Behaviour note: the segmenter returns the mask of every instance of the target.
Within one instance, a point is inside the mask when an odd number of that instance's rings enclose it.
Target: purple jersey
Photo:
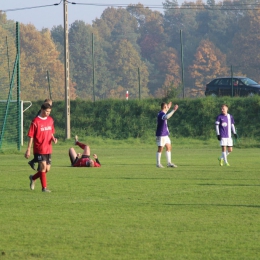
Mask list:
[[[158,114],[157,119],[157,125],[156,136],[168,136],[169,134],[168,126],[167,125],[167,121],[166,117],[164,120],[164,118],[166,114],[162,111],[161,110]]]
[[[225,115],[221,114],[217,116],[215,124],[218,125],[219,129],[219,131],[221,138],[231,138],[231,125],[234,124],[235,124],[233,116],[229,114]]]

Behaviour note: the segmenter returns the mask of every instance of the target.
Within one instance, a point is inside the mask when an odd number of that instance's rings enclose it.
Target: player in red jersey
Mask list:
[[[34,161],[34,157],[32,160],[28,162],[28,163],[33,170],[36,170],[35,167],[35,162],[36,162],[38,161]],[[52,103],[53,103],[51,99],[46,99],[42,102],[45,103],[49,103],[52,109]],[[39,115],[40,115],[41,111],[41,109],[40,109],[37,114],[36,117]],[[39,164],[37,170],[38,171],[39,169]]]
[[[48,103],[43,103],[41,107],[41,113],[36,117],[32,121],[27,135],[29,138],[28,145],[27,149],[25,153],[25,158],[29,159],[30,155],[30,151],[33,142],[33,147],[34,159],[39,165],[39,171],[34,175],[29,175],[30,183],[30,188],[34,191],[35,183],[36,179],[40,178],[42,186],[42,192],[51,192],[47,188],[47,181],[46,174],[49,170],[50,172],[51,162],[52,146],[52,142],[57,143],[57,139],[54,136],[55,131],[54,126],[54,121],[50,115],[51,109],[51,105]]]
[[[71,147],[69,150],[69,155],[72,167],[101,167],[101,164],[96,154],[93,154],[94,161],[90,157],[90,147],[78,141],[78,137],[76,135],[75,137],[75,145],[77,145],[83,149],[84,151],[82,155],[79,153],[77,154],[74,148]]]

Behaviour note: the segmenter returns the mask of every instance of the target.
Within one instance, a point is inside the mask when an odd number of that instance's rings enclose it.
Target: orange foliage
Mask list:
[[[64,66],[59,59],[59,54],[54,43],[51,38],[50,30],[45,30],[41,32],[37,31],[35,27],[32,24],[26,25],[21,24],[20,30],[21,30],[20,36],[21,42],[21,98],[25,100],[40,100],[49,97],[49,90],[47,78],[47,70],[49,70],[51,91],[53,100],[63,100],[65,97],[65,89]],[[70,99],[76,99],[75,87],[74,83],[70,82]]]
[[[214,78],[220,76],[226,76],[229,70],[229,69],[226,65],[226,56],[217,48],[215,46],[211,41],[207,40],[202,40],[197,50],[193,64],[188,68],[192,78],[195,80],[195,86],[197,87],[192,89],[191,92],[193,96],[199,93],[204,95],[205,85]]]

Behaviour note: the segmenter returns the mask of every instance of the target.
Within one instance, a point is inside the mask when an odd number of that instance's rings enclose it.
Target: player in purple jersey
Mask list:
[[[167,167],[171,167],[175,168],[178,166],[171,162],[171,142],[169,136],[169,132],[167,124],[167,119],[169,119],[174,113],[178,108],[178,105],[176,104],[171,112],[167,114],[172,105],[172,102],[168,103],[170,104],[164,103],[161,104],[161,110],[158,114],[157,119],[156,142],[157,142],[158,150],[156,155],[157,165],[158,168],[163,168],[162,164],[161,163],[161,154],[165,145],[166,151]]]
[[[232,131],[233,133],[235,138],[237,138],[236,130],[234,124],[235,124],[234,119],[232,115],[228,114],[228,107],[225,103],[221,107],[222,114],[221,112],[221,114],[217,116],[215,124],[216,126],[216,131],[217,137],[220,142],[220,146],[222,147],[222,153],[220,157],[218,158],[219,162],[219,166],[223,166],[225,162],[225,166],[230,166],[227,160],[227,158],[228,154],[232,152],[233,142],[231,134]]]

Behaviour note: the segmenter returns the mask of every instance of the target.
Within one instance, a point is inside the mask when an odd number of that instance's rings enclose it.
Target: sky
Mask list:
[[[0,10],[6,11],[7,19],[26,24],[31,23],[39,30],[46,28],[52,29],[53,26],[63,25],[63,0],[0,0]],[[117,9],[120,5],[125,6],[129,4],[135,4],[140,3],[149,8],[158,11],[163,12],[162,3],[165,0],[73,0],[74,2],[79,4],[68,4],[68,19],[70,24],[77,20],[82,20],[88,24],[92,24],[92,21],[100,17],[104,10],[109,7],[113,6]],[[26,8],[29,7],[36,7],[38,8],[31,8],[33,9],[12,11],[10,9]],[[39,7],[40,6],[44,6],[51,5],[47,7]],[[60,5],[55,6],[56,3]],[[72,2],[72,0],[68,0],[68,1]]]

